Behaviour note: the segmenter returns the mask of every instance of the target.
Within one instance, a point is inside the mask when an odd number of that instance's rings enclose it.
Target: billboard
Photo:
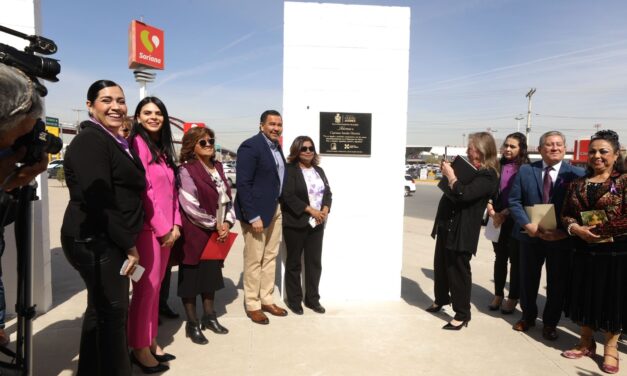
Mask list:
[[[588,152],[590,141],[590,139],[581,139],[579,140],[575,140],[575,144],[573,156],[573,162],[580,163],[587,163],[588,156]]]
[[[192,128],[199,127],[205,127],[205,125],[204,123],[194,122],[196,123],[187,122],[183,124],[184,132],[185,133],[187,133],[188,130]]]
[[[129,68],[133,69],[144,68],[164,70],[164,34],[163,30],[150,26],[142,22],[133,19],[129,28]]]

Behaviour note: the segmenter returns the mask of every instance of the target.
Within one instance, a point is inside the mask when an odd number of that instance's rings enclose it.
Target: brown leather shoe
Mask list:
[[[5,331],[4,329],[0,329],[0,346],[4,347],[9,344],[10,341],[9,336]]]
[[[287,316],[288,314],[287,310],[284,309],[279,307],[275,304],[265,305],[262,304],[261,307],[262,311],[268,312],[269,313],[275,316]]]
[[[529,330],[529,328],[533,327],[535,326],[535,322],[530,322],[523,319],[522,319],[518,321],[513,325],[513,330],[518,331],[525,332]]]
[[[247,316],[255,323],[263,325],[265,325],[269,324],[269,320],[267,316],[261,311],[263,310],[256,310],[254,311],[246,311]]]
[[[546,340],[553,341],[557,340],[558,336],[558,334],[555,327],[548,326],[544,326],[543,331],[543,336]]]

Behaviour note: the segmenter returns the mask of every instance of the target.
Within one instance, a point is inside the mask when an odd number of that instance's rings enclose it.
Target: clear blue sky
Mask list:
[[[525,1],[489,0],[372,1],[364,0],[340,2],[411,7],[411,41],[407,144],[420,145],[462,144],[464,134],[491,128],[498,139],[516,130],[516,116],[527,112],[526,92],[532,87],[537,88],[533,103],[532,138],[530,143],[535,145],[541,132],[553,129],[565,131],[570,149],[574,138],[589,137],[595,123],[617,131],[627,140],[627,3],[619,0],[596,2],[577,0],[531,0]],[[107,78],[120,83],[125,90],[131,114],[138,100],[138,85],[127,67],[128,29],[131,19],[142,19],[147,23],[165,30],[166,70],[157,72],[157,81],[149,87],[150,94],[159,96],[166,104],[171,115],[191,121],[204,121],[214,128],[224,146],[234,148],[243,140],[257,131],[258,116],[264,109],[282,107],[282,78],[283,2],[275,0],[235,0],[225,1],[179,0],[175,1],[111,0],[104,2],[43,0],[42,5],[43,35],[57,41],[60,50],[54,57],[61,60],[62,70],[59,83],[48,85],[47,114],[74,123],[78,114],[71,109],[84,109],[86,88],[96,79]]]

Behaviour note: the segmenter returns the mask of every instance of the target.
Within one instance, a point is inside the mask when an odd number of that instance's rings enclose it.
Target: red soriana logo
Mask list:
[[[205,127],[205,124],[203,123],[183,123],[184,133],[187,133],[188,130],[192,128],[199,127]]]
[[[164,69],[164,34],[163,30],[148,25],[136,20],[132,20],[129,30],[129,68],[134,69],[141,68]]]

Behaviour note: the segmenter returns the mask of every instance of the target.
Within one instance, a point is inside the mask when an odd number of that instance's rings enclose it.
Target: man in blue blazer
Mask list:
[[[576,178],[584,175],[584,170],[573,166],[563,161],[565,153],[565,137],[561,132],[551,131],[541,135],[538,150],[543,160],[527,165],[523,165],[516,176],[510,192],[509,201],[511,215],[516,223],[512,235],[520,241],[520,264],[522,317],[512,328],[518,331],[526,331],[534,325],[538,312],[536,303],[543,264],[546,263],[547,296],[543,314],[543,338],[550,340],[556,340],[558,336],[556,328],[561,316],[566,292],[572,246],[565,229],[561,226],[559,218],[566,191],[569,183]],[[531,223],[524,207],[544,203],[554,204],[557,226],[555,230],[544,229]]]
[[[245,244],[243,281],[247,316],[254,322],[260,324],[268,324],[269,320],[264,311],[276,316],[287,316],[287,311],[274,304],[273,299],[276,260],[282,235],[282,217],[279,201],[285,179],[285,160],[279,141],[282,131],[282,118],[279,112],[269,109],[260,116],[260,133],[242,142],[237,152],[236,178],[237,192],[234,206],[237,218],[241,223]]]

